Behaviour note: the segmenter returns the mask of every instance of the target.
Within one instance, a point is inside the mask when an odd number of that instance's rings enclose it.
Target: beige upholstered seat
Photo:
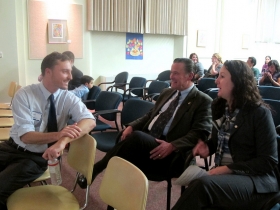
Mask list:
[[[102,200],[107,204],[118,210],[145,210],[148,191],[148,181],[146,177],[141,170],[129,162],[117,156],[111,158],[107,166],[100,188],[99,193]]]
[[[49,170],[48,168],[42,175],[32,182],[39,182],[43,185],[46,185],[46,183],[47,185],[46,180],[50,179],[50,175]]]
[[[0,128],[0,141],[5,141],[9,139],[10,135],[10,129],[12,128],[9,127],[7,128]]]
[[[11,100],[10,104],[2,103],[0,103],[0,109],[10,109],[11,107],[12,102],[14,95],[17,90],[17,86],[18,86],[16,82],[12,81],[13,82],[10,82],[8,93],[8,94],[11,98]]]
[[[73,194],[65,188],[61,186],[47,185],[42,185],[40,186],[28,187],[20,189],[15,192],[9,197],[7,203],[8,210],[53,210],[51,209],[60,210],[80,210],[79,203]],[[77,176],[81,173],[87,178],[87,185],[88,183],[85,199],[86,200],[85,204],[81,209],[84,209],[87,203],[89,187],[90,183],[91,185],[93,167],[94,163],[96,147],[96,141],[89,135],[87,134],[82,137],[72,142],[67,156],[68,164],[74,169],[79,172]],[[62,181],[63,183],[63,176]],[[76,187],[76,181],[75,184]]]

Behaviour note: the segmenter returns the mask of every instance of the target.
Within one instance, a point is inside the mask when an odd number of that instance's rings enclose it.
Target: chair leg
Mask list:
[[[171,179],[168,179],[167,182],[167,204],[166,209],[169,210],[170,210],[171,200],[171,190],[172,186]]]

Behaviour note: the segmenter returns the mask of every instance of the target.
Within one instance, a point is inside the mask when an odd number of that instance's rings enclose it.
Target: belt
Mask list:
[[[40,156],[42,156],[43,153],[40,153],[32,152],[28,150],[27,149],[20,146],[16,143],[15,144],[14,140],[10,137],[8,141],[6,141],[7,143],[8,144],[12,147],[22,152],[24,152]]]

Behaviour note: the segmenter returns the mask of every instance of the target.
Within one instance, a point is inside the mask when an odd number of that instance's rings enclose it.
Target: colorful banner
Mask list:
[[[126,59],[143,60],[143,34],[127,33],[126,36]]]

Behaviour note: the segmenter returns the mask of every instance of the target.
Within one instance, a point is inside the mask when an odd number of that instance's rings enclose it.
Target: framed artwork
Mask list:
[[[207,31],[205,30],[198,30],[197,33],[197,47],[206,47],[207,41]]]
[[[131,33],[126,33],[126,48],[125,46],[126,59],[139,60],[143,60],[143,34]]]
[[[67,43],[67,20],[53,19],[49,19],[48,22],[48,37],[49,43]]]

